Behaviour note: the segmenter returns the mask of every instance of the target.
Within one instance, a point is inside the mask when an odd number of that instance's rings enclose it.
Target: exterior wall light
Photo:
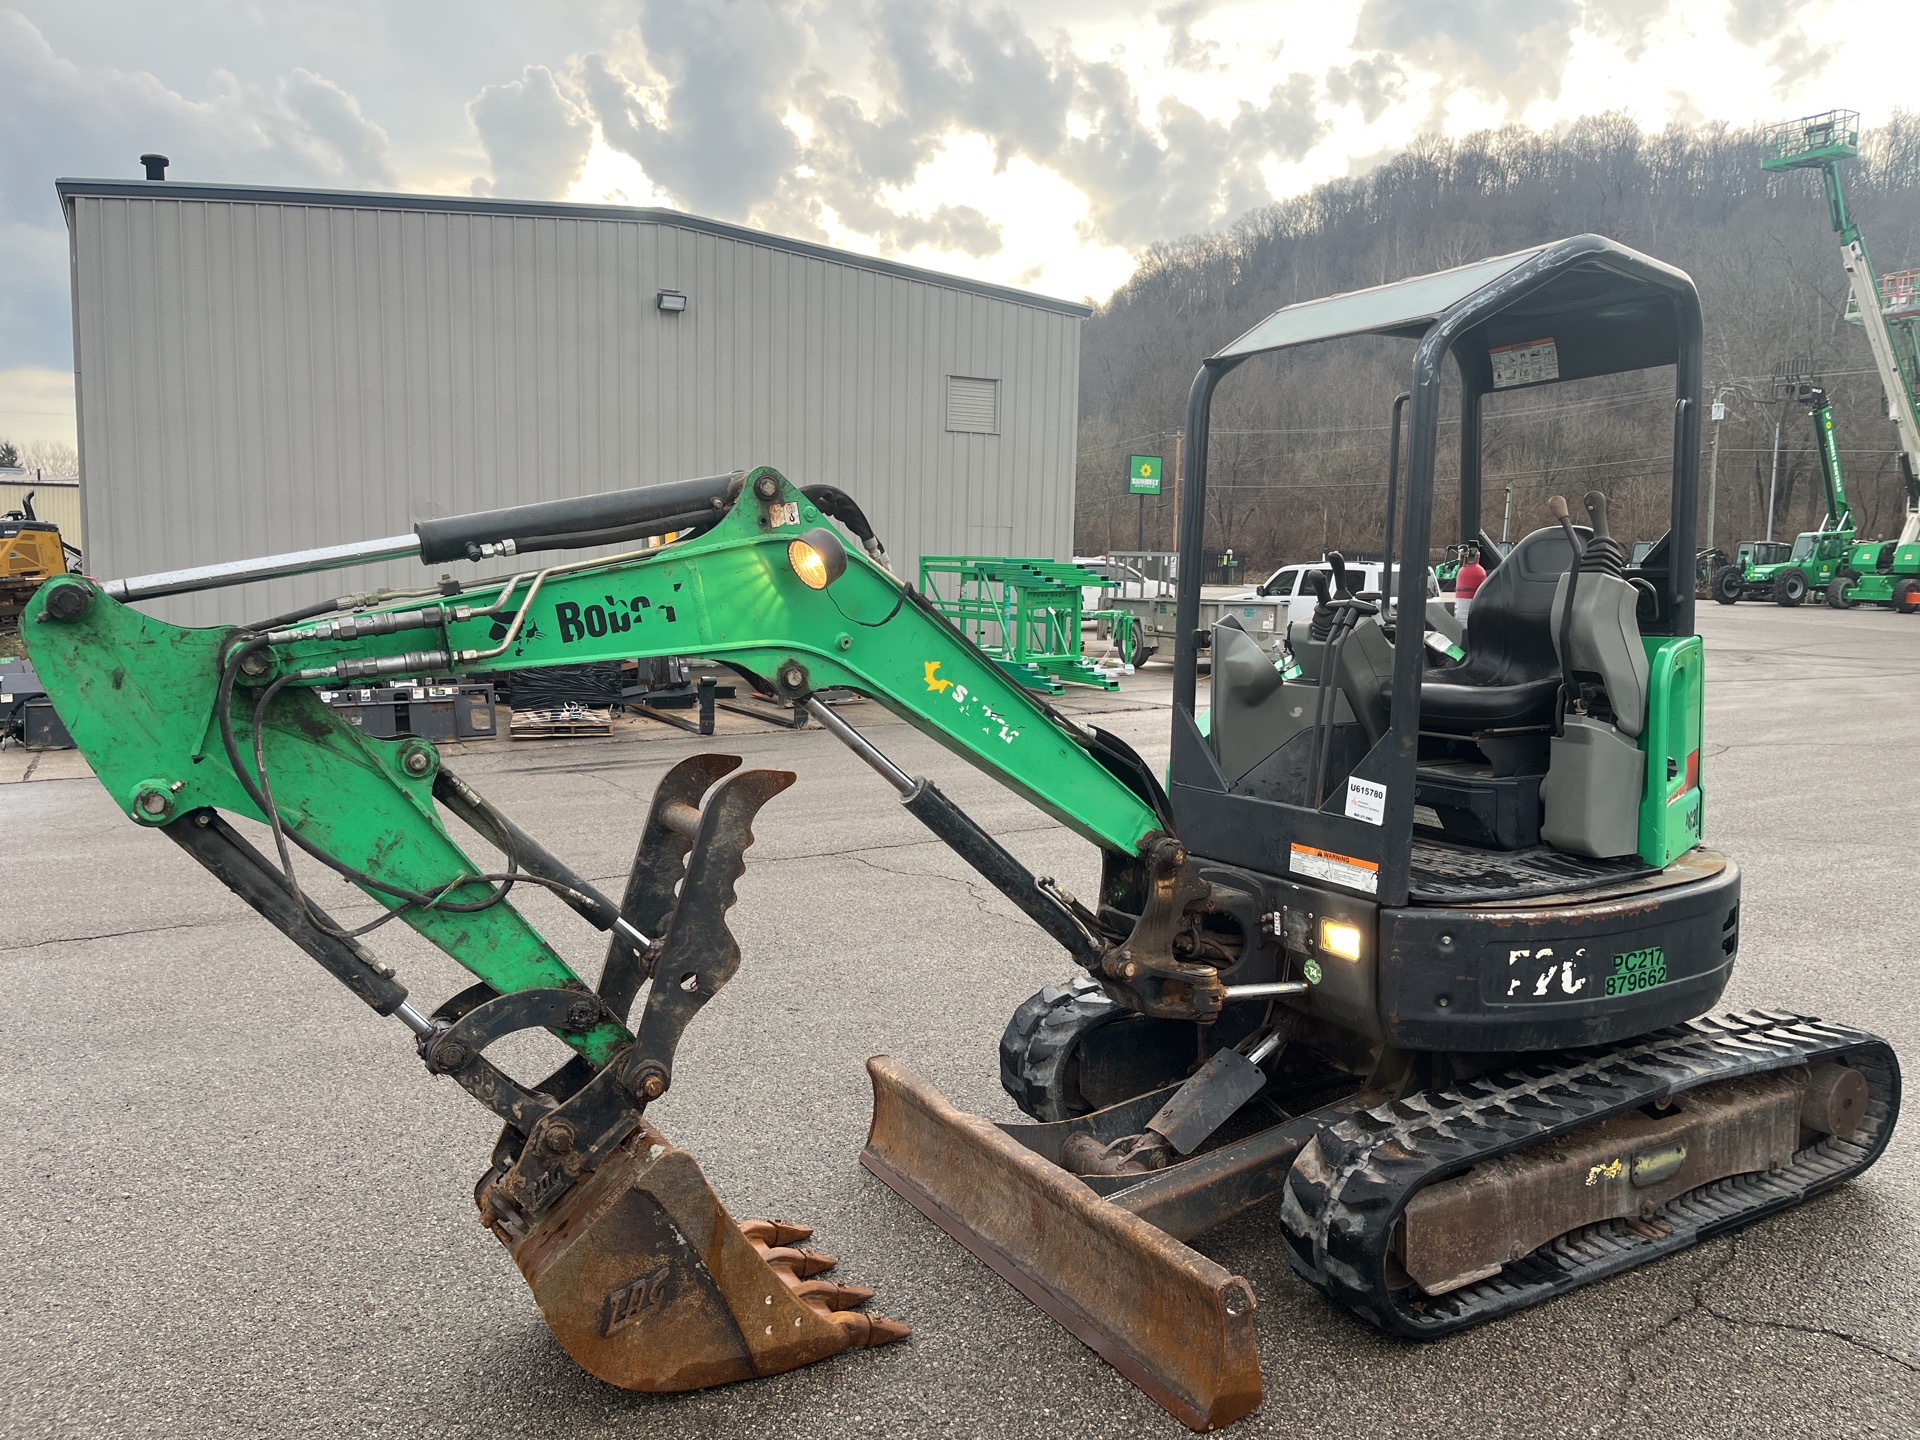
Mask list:
[[[663,290],[657,293],[657,308],[663,313],[678,313],[687,309],[688,297],[682,292],[671,290]]]

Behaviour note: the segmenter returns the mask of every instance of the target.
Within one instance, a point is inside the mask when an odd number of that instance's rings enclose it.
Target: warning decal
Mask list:
[[[1377,894],[1379,867],[1377,863],[1293,842],[1291,848],[1289,867],[1292,873],[1356,889],[1368,894]]]
[[[1556,380],[1559,376],[1556,341],[1551,337],[1491,349],[1488,353],[1491,365],[1493,386],[1495,390]]]

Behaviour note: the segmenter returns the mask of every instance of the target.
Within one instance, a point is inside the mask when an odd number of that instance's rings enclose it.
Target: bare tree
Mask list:
[[[1623,115],[1600,115],[1549,135],[1512,125],[1455,140],[1426,136],[1378,169],[1248,213],[1222,231],[1157,246],[1084,328],[1079,544],[1132,539],[1134,505],[1124,497],[1124,456],[1141,435],[1163,448],[1184,419],[1186,392],[1199,362],[1283,304],[1419,274],[1588,230],[1605,234],[1686,268],[1700,287],[1708,321],[1708,382],[1763,394],[1770,374],[1787,355],[1810,355],[1834,403],[1844,467],[1860,515],[1899,514],[1900,481],[1876,375],[1859,329],[1844,322],[1845,282],[1815,176],[1761,171],[1758,133],[1715,124],[1645,133]],[[1323,541],[1364,551],[1380,544],[1388,405],[1408,383],[1410,348],[1396,341],[1314,347],[1244,367],[1220,387],[1210,457],[1207,548],[1245,555],[1248,572],[1317,553]],[[1503,489],[1511,484],[1518,533],[1540,524],[1548,494],[1603,490],[1640,539],[1664,528],[1671,372],[1648,372],[1489,400],[1484,497],[1496,522]],[[1862,155],[1846,175],[1850,202],[1883,271],[1920,267],[1920,115],[1901,112],[1862,137]],[[1723,420],[1717,537],[1722,543],[1763,533],[1772,465],[1773,411],[1741,399]],[[1823,507],[1812,429],[1796,406],[1783,418],[1775,534],[1812,527]],[[1443,542],[1455,526],[1457,475],[1445,431],[1433,536]],[[1171,514],[1161,515],[1148,543],[1171,542]]]

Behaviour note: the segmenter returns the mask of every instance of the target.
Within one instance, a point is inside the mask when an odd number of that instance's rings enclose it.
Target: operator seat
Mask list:
[[[1530,532],[1490,571],[1472,601],[1465,632],[1466,660],[1456,667],[1430,671],[1423,676],[1420,704],[1420,726],[1429,731],[1465,735],[1487,730],[1547,726],[1553,722],[1562,673],[1551,630],[1552,608],[1558,581],[1572,567],[1574,553],[1563,530],[1556,525]],[[1578,527],[1583,544],[1592,532]]]

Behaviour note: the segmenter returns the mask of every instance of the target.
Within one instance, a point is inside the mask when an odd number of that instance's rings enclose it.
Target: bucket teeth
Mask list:
[[[793,1246],[810,1238],[814,1232],[811,1227],[777,1220],[750,1219],[738,1222],[742,1234],[751,1241],[768,1246],[779,1247]]]
[[[798,1298],[822,1313],[834,1310],[854,1309],[863,1306],[873,1298],[876,1292],[869,1287],[846,1284],[828,1280],[796,1280],[789,1282],[789,1290]]]
[[[832,1270],[838,1263],[836,1257],[819,1252],[790,1247],[770,1248],[757,1243],[755,1247],[763,1260],[775,1269],[790,1272],[802,1279]]]
[[[874,1348],[908,1337],[911,1329],[904,1323],[880,1316],[873,1316],[855,1311],[839,1311],[826,1314],[826,1318],[846,1332],[850,1347]]]

